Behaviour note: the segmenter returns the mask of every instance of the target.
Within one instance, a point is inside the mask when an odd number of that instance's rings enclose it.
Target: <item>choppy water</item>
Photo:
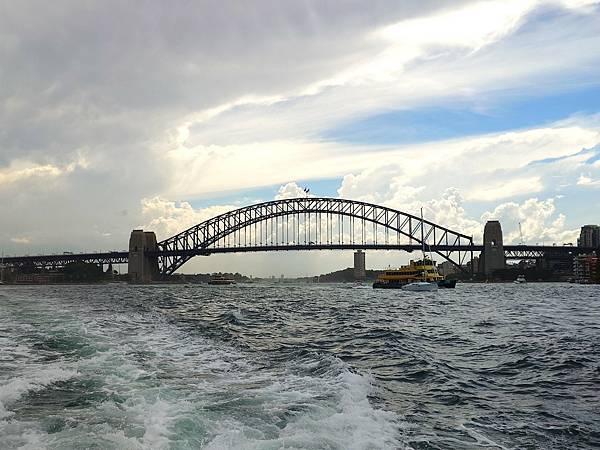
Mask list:
[[[457,289],[428,293],[352,289],[343,285],[277,285],[197,286],[90,286],[0,287],[0,448],[111,448],[238,449],[531,448],[592,448],[600,446],[600,287],[556,284],[501,285],[458,285]]]

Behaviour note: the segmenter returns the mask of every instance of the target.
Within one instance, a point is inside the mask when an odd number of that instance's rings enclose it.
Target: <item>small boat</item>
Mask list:
[[[516,284],[520,284],[525,283],[527,282],[524,275],[520,273],[514,282]]]
[[[455,288],[456,286],[457,280],[455,279],[443,279],[445,280],[441,280],[437,281],[437,283],[438,287],[443,288]]]
[[[208,282],[209,285],[226,285],[235,284],[235,280],[229,278],[225,275],[221,274],[213,274]]]
[[[364,284],[360,281],[356,281],[353,285],[352,288],[355,289],[370,289],[369,286],[368,286]]]
[[[456,280],[444,280],[444,277],[439,273],[435,262],[432,257],[430,247],[429,258],[427,258],[425,253],[426,239],[423,228],[423,210],[421,207],[421,227],[422,259],[415,261],[411,260],[409,264],[394,270],[388,270],[379,275],[372,288],[395,289],[399,289],[410,291],[437,291],[439,283],[443,283],[443,287],[455,287]]]
[[[412,291],[425,292],[437,291],[438,287],[438,284],[434,282],[425,282],[419,281],[421,282],[414,282],[406,284],[402,286],[402,290]]]

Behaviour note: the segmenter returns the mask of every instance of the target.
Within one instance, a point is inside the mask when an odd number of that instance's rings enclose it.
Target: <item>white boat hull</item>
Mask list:
[[[410,283],[402,286],[402,290],[411,291],[426,292],[437,291],[438,287],[437,283],[419,282]]]

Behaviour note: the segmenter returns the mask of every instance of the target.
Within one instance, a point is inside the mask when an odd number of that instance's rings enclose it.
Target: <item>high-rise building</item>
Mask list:
[[[600,248],[600,226],[596,225],[584,225],[581,229],[580,236],[578,240],[578,246],[592,248]]]
[[[594,283],[598,282],[598,277],[599,263],[598,258],[595,253],[588,255],[579,255],[574,258],[573,263],[573,271],[575,282],[585,284]]]
[[[354,275],[355,279],[362,279],[366,278],[365,253],[361,250],[357,250],[354,254]]]
[[[472,261],[468,261],[466,265],[467,269],[468,272],[477,273],[481,272],[480,271],[480,257],[476,256],[475,256]]]

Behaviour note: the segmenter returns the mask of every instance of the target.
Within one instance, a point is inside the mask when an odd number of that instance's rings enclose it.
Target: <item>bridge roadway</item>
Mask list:
[[[207,256],[213,254],[240,253],[270,251],[335,250],[391,250],[412,252],[421,250],[421,245],[369,244],[335,244],[309,243],[307,244],[248,246],[238,246],[172,250],[148,252],[148,256]],[[107,265],[127,264],[129,260],[129,251],[113,251],[111,252],[77,253],[71,253],[44,255],[33,255],[10,257],[4,257],[3,262],[6,266],[60,267],[73,262],[82,262]],[[569,246],[504,245],[504,251],[506,259],[531,259],[540,258],[547,254],[559,256],[566,256],[592,252],[598,250],[593,248]],[[484,245],[432,245],[427,247],[427,251],[438,252],[458,251],[480,253],[484,250]]]
[[[52,254],[48,255],[30,255],[10,257],[4,257],[2,261],[5,266],[23,266],[46,267],[61,267],[67,264],[75,262],[83,262],[97,264],[127,264],[129,259],[129,252],[125,251],[113,251],[109,252],[77,253]]]

